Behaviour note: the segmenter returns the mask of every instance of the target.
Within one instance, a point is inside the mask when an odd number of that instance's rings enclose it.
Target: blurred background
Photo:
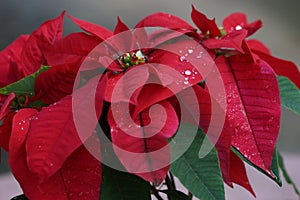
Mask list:
[[[215,17],[219,25],[221,25],[222,19],[232,12],[246,12],[249,22],[260,18],[263,22],[263,28],[256,33],[253,37],[260,39],[269,47],[275,56],[294,61],[300,67],[300,33],[300,22],[299,18],[300,0],[253,0],[249,1],[239,0],[171,0],[153,0],[149,1],[143,0],[65,0],[54,0],[50,1],[46,0],[27,0],[23,1],[13,0],[0,0],[0,51],[4,48],[21,34],[30,33],[46,20],[56,17],[64,10],[76,17],[95,23],[102,25],[112,30],[116,23],[116,17],[120,16],[123,21],[131,28],[141,19],[146,16],[155,12],[167,12],[178,16],[192,23],[190,17],[191,7],[192,3],[196,8],[204,13],[211,18]],[[290,111],[283,109],[282,121],[280,134],[278,142],[279,149],[286,157],[286,165],[292,176],[295,177],[295,181],[300,187],[300,178],[297,168],[300,168],[300,118]],[[285,199],[290,200],[297,199],[290,186],[285,183],[283,188],[280,188],[263,176],[257,175],[255,171],[248,169],[251,176],[251,181],[257,194],[257,199],[268,200],[266,199],[279,200]],[[15,194],[21,193],[17,184],[13,179],[9,171],[6,161],[7,156],[2,150],[2,158],[0,168],[0,199],[7,200]],[[226,189],[228,199],[253,199],[249,194],[242,189],[237,187],[236,190]],[[65,34],[79,29],[65,17]]]

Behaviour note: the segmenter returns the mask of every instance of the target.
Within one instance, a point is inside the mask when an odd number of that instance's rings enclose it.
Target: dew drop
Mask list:
[[[194,52],[193,49],[188,49],[188,53],[191,54]]]
[[[236,135],[239,131],[238,128],[235,128],[234,131]]]
[[[184,74],[189,76],[190,75],[193,73],[189,70],[186,70],[184,73]]]
[[[24,129],[24,127],[21,127],[22,132]]]
[[[181,56],[180,59],[181,62],[185,61],[186,57],[185,59],[185,56]]]
[[[179,53],[182,53],[184,51],[180,50],[179,49]]]
[[[238,25],[235,27],[235,30],[241,30],[242,28],[242,26]]]
[[[187,81],[182,82],[187,85],[189,82]]]

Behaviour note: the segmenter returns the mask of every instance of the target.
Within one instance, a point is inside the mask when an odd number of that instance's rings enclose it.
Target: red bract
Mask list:
[[[221,34],[221,33],[215,21],[215,19],[211,20],[208,19],[205,15],[201,13],[197,10],[196,10],[194,6],[192,6],[192,10],[191,17],[196,26],[200,29],[203,35],[209,35],[212,37],[220,36]]]
[[[206,47],[210,49],[219,49],[217,48],[228,50],[236,50],[242,53],[244,53],[244,51],[242,48],[242,43],[245,38],[247,34],[247,31],[243,30],[239,30],[241,31],[233,31],[230,33],[222,37],[217,39],[215,38],[210,38],[204,41],[203,44]]]
[[[218,67],[222,75],[225,86],[227,98],[227,105],[229,124],[225,124],[225,126],[234,126],[235,130],[232,136],[232,145],[236,147],[245,157],[256,165],[269,173],[271,168],[272,158],[279,130],[280,115],[281,113],[279,95],[279,91],[276,77],[271,67],[264,62],[259,60],[255,63],[252,64],[250,56],[232,56],[228,59],[220,56],[216,61]]]
[[[0,87],[5,87],[5,86],[17,81],[24,77],[23,69],[23,65],[21,63],[21,57],[20,55],[23,49],[23,47],[27,40],[29,36],[27,35],[22,35],[16,39],[13,43],[6,48],[0,52],[0,65],[1,69],[0,80]],[[4,120],[2,125],[0,127],[0,132],[1,132],[0,136],[1,142],[0,146],[6,150],[8,150],[8,144],[10,136],[12,119],[14,114],[15,108],[11,108],[11,104],[15,98],[15,94],[11,93],[9,96],[0,94],[0,120]],[[7,116],[10,112],[11,114]]]
[[[276,74],[283,76],[285,76],[288,78],[300,89],[300,73],[298,68],[293,62],[285,60],[272,56],[268,48],[261,42],[257,40],[248,40],[247,43],[252,53],[256,55],[260,58],[265,61],[272,67]]]
[[[23,71],[25,75],[28,75],[33,73],[38,70],[41,66],[42,65],[47,65],[47,62],[44,56],[44,50],[51,46],[52,45],[58,40],[62,37],[63,22],[63,18],[65,13],[64,11],[60,16],[52,20],[50,20],[41,25],[38,29],[31,34],[23,49],[21,56],[23,67],[24,65]]]
[[[228,33],[232,32],[236,30],[246,29],[248,32],[247,36],[250,36],[255,33],[258,29],[262,27],[262,22],[261,20],[257,20],[249,24],[248,24],[246,16],[244,13],[234,13],[230,15],[223,20],[223,27],[226,31]]]
[[[90,155],[88,151],[82,146],[78,148],[73,152],[59,169],[47,179],[42,181],[40,175],[31,171],[32,169],[28,166],[25,146],[27,145],[27,137],[31,128],[31,121],[36,118],[37,111],[33,109],[23,109],[17,113],[13,121],[12,135],[10,141],[10,148],[9,161],[13,174],[20,184],[26,196],[30,199],[42,199],[49,200],[54,198],[63,200],[66,199],[79,199],[86,198],[95,200],[99,198],[99,194],[101,179],[101,166],[100,162]],[[37,150],[43,152],[45,146],[42,147],[38,145],[34,146]],[[48,168],[55,167],[53,163],[48,163]]]
[[[23,70],[24,65],[22,65],[21,61],[21,57],[20,55],[26,42],[27,42],[29,35],[22,35],[16,39],[13,43],[0,52],[0,64],[1,68],[0,81],[0,87],[4,87],[4,86],[17,81],[18,80],[24,77]]]
[[[141,20],[135,27],[135,28],[148,27],[164,27],[180,31],[185,29],[186,30],[194,31],[195,30],[193,27],[183,20],[173,15],[165,13],[157,13],[150,15]]]
[[[108,118],[111,130],[111,136],[115,151],[118,157],[124,166],[128,171],[136,174],[144,179],[157,185],[159,185],[165,178],[169,169],[169,166],[171,158],[170,150],[168,146],[168,138],[172,137],[176,132],[178,125],[178,120],[175,112],[170,103],[166,101],[162,101],[159,105],[164,108],[156,107],[150,109],[155,109],[153,110],[146,109],[145,111],[139,113],[135,118],[131,119],[124,115],[128,108],[123,104],[112,105],[114,109],[109,111]],[[137,155],[133,154],[135,153],[140,153]]]
[[[265,61],[272,67],[276,74],[287,77],[293,82],[294,82],[297,87],[300,88],[300,73],[296,65],[292,62],[277,58],[271,55],[270,51],[262,42],[257,40],[252,39],[246,41],[245,45],[248,47],[251,52],[248,52],[257,56],[261,59]],[[242,30],[244,29],[248,31],[247,37],[253,35],[260,27],[261,29],[262,24],[261,20],[257,20],[253,22],[248,23],[245,13],[233,13],[224,19],[223,22],[224,29],[229,33],[233,32],[237,30]]]
[[[112,32],[103,27],[86,21],[82,20],[76,18],[71,16],[72,15],[67,15],[71,20],[81,28],[87,32],[93,35],[98,37],[102,40],[104,40],[112,36]]]

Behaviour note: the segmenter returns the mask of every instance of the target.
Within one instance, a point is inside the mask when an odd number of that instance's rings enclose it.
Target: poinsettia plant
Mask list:
[[[280,168],[288,178],[282,159],[276,147],[280,124],[281,104],[300,115],[300,72],[294,63],[273,56],[270,51],[261,41],[247,38],[263,26],[260,20],[249,23],[244,13],[234,13],[225,18],[221,27],[192,6],[191,17],[196,27],[177,17],[166,13],[155,13],[144,18],[131,30],[119,17],[115,29],[111,31],[103,27],[74,17],[63,12],[59,17],[45,22],[30,35],[22,35],[0,53],[0,121],[0,146],[9,154],[8,161],[12,172],[25,194],[13,199],[110,199],[152,199],[190,199],[194,196],[202,200],[225,199],[224,183],[232,187],[234,183],[240,185],[256,196],[248,180],[244,164],[246,162],[281,185]],[[63,20],[66,15],[84,31],[63,36]],[[186,194],[176,188],[174,176],[190,191]],[[294,184],[290,181],[299,196],[298,191]]]

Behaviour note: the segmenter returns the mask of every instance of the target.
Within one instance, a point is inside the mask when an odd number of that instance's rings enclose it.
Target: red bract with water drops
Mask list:
[[[299,114],[300,75],[295,63],[274,57],[261,41],[246,38],[253,35],[262,25],[260,19],[249,24],[244,13],[233,13],[224,19],[222,29],[217,25],[215,19],[209,19],[193,6],[191,16],[196,27],[173,15],[165,13],[157,13],[147,16],[131,30],[118,16],[116,27],[111,31],[101,26],[67,15],[76,24],[85,31],[72,33],[63,37],[63,20],[65,13],[44,23],[30,35],[22,35],[0,53],[1,72],[0,77],[0,146],[9,153],[8,161],[13,174],[25,194],[15,198],[27,198],[31,200],[48,199],[150,199],[152,195],[161,200],[163,195],[169,199],[191,199],[191,195],[203,200],[225,199],[224,182],[232,188],[234,183],[242,186],[255,196],[245,169],[244,160],[280,185],[278,153],[276,143],[280,126],[281,104]],[[174,176],[189,190],[187,195],[177,189]],[[285,170],[281,164],[281,169],[286,174]]]

